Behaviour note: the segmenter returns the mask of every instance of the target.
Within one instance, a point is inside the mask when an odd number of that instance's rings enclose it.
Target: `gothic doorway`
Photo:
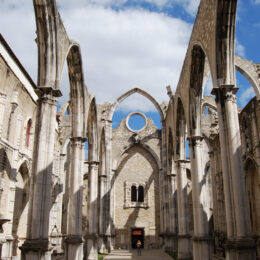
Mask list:
[[[137,241],[140,240],[142,244],[141,248],[144,248],[144,229],[142,228],[132,228],[131,232],[132,244],[132,248],[135,249],[137,248],[136,243],[137,245]]]

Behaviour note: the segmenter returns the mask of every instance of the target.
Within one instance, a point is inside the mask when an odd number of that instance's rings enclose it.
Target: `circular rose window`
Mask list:
[[[126,121],[127,128],[131,131],[136,132],[142,131],[146,126],[147,122],[146,117],[145,115],[139,112],[134,112],[130,114],[129,114]]]

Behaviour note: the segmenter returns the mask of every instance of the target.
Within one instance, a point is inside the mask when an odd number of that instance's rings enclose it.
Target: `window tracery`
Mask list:
[[[148,191],[147,184],[146,182],[136,183],[129,182],[125,182],[125,193],[124,208],[139,207],[147,208],[149,207],[148,200]]]

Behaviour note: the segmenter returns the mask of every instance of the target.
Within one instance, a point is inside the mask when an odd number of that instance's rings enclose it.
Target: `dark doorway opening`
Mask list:
[[[137,244],[136,246],[138,240],[140,240],[142,244],[141,247],[142,248],[144,248],[144,229],[142,228],[132,228],[131,232],[132,242],[132,248],[135,249],[137,248]]]

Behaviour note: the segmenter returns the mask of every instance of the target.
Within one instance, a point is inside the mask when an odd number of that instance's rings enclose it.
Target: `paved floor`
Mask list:
[[[152,250],[142,250],[142,256],[138,256],[136,250],[130,250],[132,251],[126,250],[116,250],[112,251],[109,255],[104,258],[104,260],[123,260],[127,259],[136,260],[173,260],[171,257],[161,250],[154,249]]]

